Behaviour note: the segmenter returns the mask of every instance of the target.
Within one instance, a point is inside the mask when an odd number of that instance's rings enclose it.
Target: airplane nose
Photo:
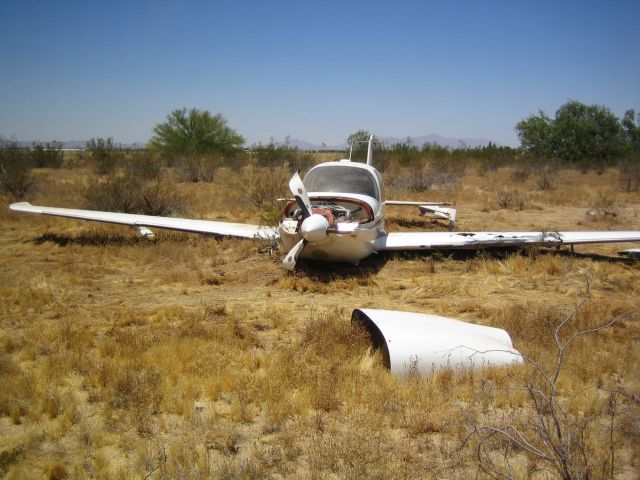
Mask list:
[[[329,225],[328,221],[324,216],[317,214],[313,214],[302,222],[301,229],[302,236],[307,242],[314,243],[321,243],[326,237],[326,232]]]

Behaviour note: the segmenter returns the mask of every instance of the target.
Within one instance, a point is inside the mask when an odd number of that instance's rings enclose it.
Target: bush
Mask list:
[[[302,151],[296,147],[289,145],[287,139],[284,144],[279,144],[273,141],[266,145],[259,144],[253,145],[251,149],[252,156],[255,162],[258,167],[271,167],[284,166],[293,167],[301,169],[308,169],[314,162],[314,157],[312,153]]]
[[[558,166],[554,164],[547,164],[545,165],[538,165],[533,167],[533,171],[536,176],[536,185],[539,190],[545,191],[550,190],[554,190],[557,186]]]
[[[621,190],[625,192],[634,192],[640,190],[640,158],[633,158],[623,161],[618,167],[619,176],[618,179],[618,184]]]
[[[446,159],[434,159],[429,162],[427,169],[433,177],[433,184],[446,187],[458,182],[466,173],[468,162],[466,159],[458,159],[452,158]]]
[[[458,182],[465,173],[466,169],[466,161],[448,159],[431,160],[426,167],[419,169],[410,169],[403,174],[398,175],[392,182],[393,186],[398,188],[417,193],[428,191],[431,187],[435,186],[447,189],[453,184]]]
[[[139,197],[138,192],[141,187],[141,180],[129,175],[115,175],[115,174],[102,179],[95,179],[89,187],[85,195],[90,209],[105,211],[112,211],[128,213],[134,213],[138,206]]]
[[[138,177],[130,175],[113,174],[104,178],[95,180],[89,187],[85,195],[88,208],[95,210],[165,216],[176,214],[183,210],[183,200],[176,192],[174,188],[158,179],[148,182]]]
[[[59,168],[62,166],[64,159],[64,154],[62,150],[63,143],[54,141],[53,142],[49,142],[43,145],[34,143],[32,151],[33,165],[37,168]]]
[[[201,182],[211,182],[215,177],[215,173],[220,164],[220,159],[209,155],[185,155],[178,158],[176,165],[180,171],[185,181],[196,183]]]
[[[266,168],[250,167],[247,172],[246,177],[246,181],[243,185],[245,196],[251,205],[258,208],[272,207],[278,204],[277,199],[290,196],[291,195],[287,188],[290,177],[288,171],[284,168]]]
[[[245,174],[246,181],[242,186],[245,198],[250,204],[261,211],[261,224],[271,226],[277,226],[281,218],[284,205],[277,198],[288,198],[291,194],[287,188],[290,177],[289,171],[285,167],[275,168],[261,168],[253,166],[248,168]],[[269,241],[270,249],[274,248]]]
[[[147,215],[164,216],[171,216],[176,215],[184,211],[184,200],[182,196],[177,193],[174,185],[164,182],[158,178],[153,181],[146,183],[140,193],[142,201],[139,209],[140,213]]]
[[[498,207],[502,209],[510,209],[523,210],[525,205],[526,198],[521,192],[505,187],[496,190],[496,195],[497,199]]]
[[[405,142],[395,144],[389,149],[386,150],[389,157],[397,162],[402,166],[406,167],[419,165],[422,161],[422,155],[418,147],[414,145],[411,138],[407,138]]]
[[[577,348],[569,349],[587,336],[592,336],[626,320],[634,321],[639,312],[633,311],[587,327],[580,323],[578,312],[587,300],[588,293],[570,313],[556,325],[548,324],[552,329],[552,349],[546,359],[540,361],[523,354],[523,359],[529,374],[520,384],[499,389],[487,384],[490,401],[495,403],[499,394],[507,394],[514,403],[525,403],[515,412],[498,416],[487,414],[479,421],[468,415],[469,433],[463,445],[472,443],[479,468],[490,478],[519,478],[509,458],[516,452],[523,456],[529,472],[547,472],[561,479],[615,478],[617,439],[622,435],[637,436],[637,424],[629,424],[624,414],[637,418],[639,403],[636,394],[617,385],[608,386],[599,378],[596,384],[583,389],[576,395],[567,395],[565,390],[568,382],[563,382],[561,376],[571,375],[568,354]]]
[[[0,148],[0,185],[3,191],[8,194],[15,200],[23,200],[35,184],[31,171],[33,166],[33,161],[29,150],[19,149],[15,143],[12,143],[7,145],[3,144]]]
[[[531,172],[526,169],[522,168],[518,168],[512,172],[510,176],[511,180],[519,184],[524,183],[529,177],[530,173]]]
[[[424,192],[430,189],[434,182],[433,176],[427,170],[422,170],[416,173],[407,173],[396,178],[393,182],[393,186],[411,192],[415,192],[417,193]]]
[[[450,157],[451,153],[450,149],[441,145],[432,143],[425,143],[422,148],[422,153],[427,159],[440,160]]]
[[[161,157],[147,150],[129,151],[126,160],[126,169],[129,175],[146,179],[155,179],[159,177],[161,169],[163,165],[163,161]]]
[[[106,139],[102,138],[92,138],[86,145],[86,150],[89,152],[91,160],[95,163],[96,172],[99,174],[107,174],[113,172],[117,165],[118,161],[122,156],[122,152],[115,146],[111,137]]]

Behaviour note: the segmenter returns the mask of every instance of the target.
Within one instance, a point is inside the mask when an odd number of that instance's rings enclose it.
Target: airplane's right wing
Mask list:
[[[573,232],[397,232],[389,233],[378,238],[375,242],[375,251],[425,250],[448,249],[472,249],[492,247],[524,246],[526,245],[553,246],[598,243],[640,242],[640,231],[577,231]]]
[[[456,218],[456,209],[449,207],[451,204],[447,202],[431,202],[409,201],[400,201],[388,200],[383,203],[386,205],[411,206],[418,206],[420,215],[429,217],[440,220],[446,220],[451,230],[455,226]]]
[[[137,227],[144,236],[153,236],[149,228],[157,228],[197,233],[201,233],[246,238],[275,238],[278,234],[276,228],[247,224],[202,220],[132,214],[63,208],[40,206],[34,206],[27,202],[22,202],[9,205],[11,210],[22,212],[62,217],[107,223],[126,225]]]

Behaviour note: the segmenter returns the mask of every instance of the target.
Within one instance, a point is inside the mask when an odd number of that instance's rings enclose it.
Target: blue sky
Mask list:
[[[608,106],[619,117],[629,108],[640,110],[640,1],[487,1],[357,2],[251,1],[237,0],[200,2],[138,1],[1,2],[0,135],[25,140],[83,140],[100,135],[124,143],[149,140],[154,126],[176,107],[194,107],[225,115],[230,125],[250,143],[289,136],[315,143],[340,144],[353,131],[363,128],[382,136],[415,136],[432,133],[456,137],[483,137],[509,145],[518,145],[514,124],[541,109],[552,115],[568,99]]]

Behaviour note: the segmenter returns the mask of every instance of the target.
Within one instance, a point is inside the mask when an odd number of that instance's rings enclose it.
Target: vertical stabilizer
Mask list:
[[[368,165],[372,166],[372,150],[373,138],[373,134],[371,134],[369,138],[368,144],[367,157],[367,165]]]

